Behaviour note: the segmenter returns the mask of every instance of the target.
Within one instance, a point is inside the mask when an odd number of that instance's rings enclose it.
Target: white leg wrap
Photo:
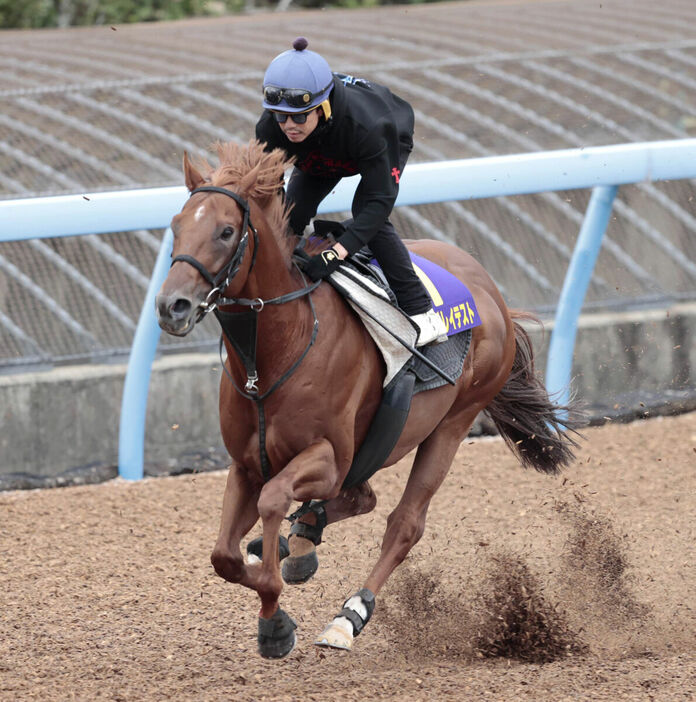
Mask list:
[[[345,603],[344,607],[351,609],[357,613],[363,620],[367,620],[367,609],[364,604],[362,598],[358,595],[354,595]],[[348,620],[343,617],[340,619]]]
[[[354,638],[354,624],[345,616],[336,616],[314,643],[317,645],[346,650],[351,650]],[[347,600],[344,605],[344,610],[349,609],[356,613],[363,621],[367,621],[370,614],[363,600],[360,595],[356,594]]]

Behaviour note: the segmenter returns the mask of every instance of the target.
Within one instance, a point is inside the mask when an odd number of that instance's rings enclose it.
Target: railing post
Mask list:
[[[614,185],[594,187],[564,282],[557,309],[554,326],[551,337],[546,370],[546,387],[553,399],[561,404],[568,403],[575,341],[578,320],[586,293],[611,213],[618,187]]]
[[[172,230],[168,228],[165,232],[142,307],[131,350],[123,393],[119,432],[119,456],[118,461],[119,475],[128,480],[141,480],[144,474],[144,442],[146,423],[146,412],[151,371],[161,331],[157,323],[155,313],[155,297],[165,278],[169,269],[173,238]]]

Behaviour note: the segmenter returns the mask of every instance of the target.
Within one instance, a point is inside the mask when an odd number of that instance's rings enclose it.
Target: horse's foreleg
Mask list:
[[[260,489],[250,483],[246,473],[234,462],[229,469],[223,501],[219,535],[211,556],[211,561],[217,574],[225,580],[254,588],[254,580],[244,562],[240,548],[241,539],[247,534],[258,520],[259,515],[257,505]]]
[[[284,469],[263,486],[258,501],[258,510],[263,526],[263,552],[261,565],[246,568],[256,575],[254,586],[261,600],[261,607],[259,623],[259,652],[266,657],[281,657],[287,655],[294,645],[294,623],[278,605],[283,585],[278,554],[279,533],[282,522],[293,501],[305,501],[311,498],[329,499],[335,496],[339,486],[339,477],[332,445],[325,439],[306,449],[292,460]]]
[[[468,421],[462,421],[461,415],[457,421],[447,420],[439,425],[435,432],[419,446],[405,490],[399,503],[389,516],[379,558],[361,590],[345,602],[343,608],[315,642],[319,645],[350,650],[354,636],[358,635],[371,616],[375,605],[375,597],[396,567],[400,564],[423,535],[427,511],[430,501],[447,474],[462,438],[467,433],[474,416]]]

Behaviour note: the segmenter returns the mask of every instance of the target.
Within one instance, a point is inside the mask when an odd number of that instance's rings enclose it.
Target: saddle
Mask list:
[[[445,385],[447,375],[453,381],[460,377],[471,340],[472,329],[481,323],[473,298],[464,284],[446,270],[409,251],[415,269],[430,295],[435,309],[442,315],[448,330],[448,339],[445,343],[427,346],[415,351],[417,331],[410,319],[399,307],[382,271],[368,247],[364,247],[341,265],[327,280],[332,285],[360,317],[384,357],[386,367],[382,399],[362,445],[356,454],[342,488],[346,489],[365,482],[383,465],[399,439],[408,415],[413,395]],[[345,229],[341,222],[314,220],[315,235],[326,238]]]

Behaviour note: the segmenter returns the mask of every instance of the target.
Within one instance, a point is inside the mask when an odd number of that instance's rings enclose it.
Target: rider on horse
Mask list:
[[[338,268],[339,262],[367,245],[381,267],[401,308],[419,328],[418,346],[447,339],[447,329],[441,317],[433,310],[430,297],[414,270],[407,250],[388,218],[396,200],[401,175],[413,145],[414,114],[410,105],[381,85],[332,72],[324,57],[307,49],[307,39],[297,38],[292,48],[273,59],[265,73],[263,85],[263,113],[256,126],[256,136],[269,149],[280,148],[297,160],[287,188],[286,199],[293,207],[290,216],[290,228],[299,237],[315,215],[319,204],[334,188],[341,178],[359,173],[361,178],[352,203],[353,219],[332,247],[309,259],[303,267],[312,280],[324,279]]]

